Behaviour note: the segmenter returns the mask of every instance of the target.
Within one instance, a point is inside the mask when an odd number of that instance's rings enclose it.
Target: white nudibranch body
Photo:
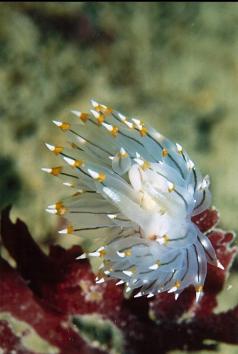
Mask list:
[[[207,262],[222,268],[217,258],[208,237],[204,235],[192,221],[192,217],[207,209],[210,205],[209,177],[203,178],[181,145],[173,143],[152,128],[147,126],[139,119],[128,120],[124,115],[92,100],[93,109],[91,113],[71,112],[77,117],[72,123],[53,121],[67,136],[71,143],[68,148],[47,144],[48,149],[63,158],[68,165],[42,169],[46,172],[63,179],[63,184],[74,189],[76,193],[72,197],[49,206],[47,211],[53,214],[64,215],[69,221],[68,227],[59,233],[66,234],[75,234],[91,240],[91,250],[77,258],[98,257],[102,260],[96,282],[101,283],[108,277],[119,279],[118,284],[126,283],[128,292],[138,288],[137,297],[144,295],[150,297],[161,292],[174,292],[176,298],[188,285],[195,285],[197,301],[201,295],[207,271]]]

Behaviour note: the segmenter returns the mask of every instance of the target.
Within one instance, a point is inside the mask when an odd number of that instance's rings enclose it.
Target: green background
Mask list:
[[[44,146],[44,142],[60,143],[62,138],[51,122],[52,119],[68,119],[70,109],[88,110],[90,97],[131,116],[138,116],[155,127],[163,134],[183,145],[203,173],[210,175],[213,203],[221,214],[220,226],[228,230],[237,230],[238,188],[238,4],[234,3],[121,3],[92,2],[24,3],[8,3],[0,2],[0,121],[1,125],[0,148],[0,208],[10,203],[14,204],[13,217],[19,216],[28,224],[35,238],[43,247],[52,242],[61,243],[68,246],[78,240],[73,237],[67,241],[60,239],[54,232],[59,219],[44,212],[46,206],[58,200],[68,192],[53,178],[40,171],[41,167],[54,166],[57,162]]]

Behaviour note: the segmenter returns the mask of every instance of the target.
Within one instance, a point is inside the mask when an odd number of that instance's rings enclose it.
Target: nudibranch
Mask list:
[[[211,200],[208,175],[203,178],[199,171],[180,144],[172,142],[137,118],[129,119],[124,115],[104,105],[92,100],[92,109],[89,114],[73,110],[74,118],[72,122],[52,121],[67,137],[69,147],[46,145],[49,150],[63,159],[67,164],[41,170],[63,179],[63,184],[74,189],[74,195],[47,207],[48,212],[66,217],[69,222],[67,229],[58,231],[62,234],[74,234],[90,240],[91,249],[77,258],[98,257],[100,261],[96,281],[101,284],[108,277],[120,280],[116,284],[126,284],[126,292],[138,291],[133,297],[145,296],[150,297],[161,292],[174,292],[176,299],[187,286],[195,286],[197,300],[201,297],[207,270],[207,263],[222,267],[209,240],[192,221],[192,217],[201,213],[210,206]]]

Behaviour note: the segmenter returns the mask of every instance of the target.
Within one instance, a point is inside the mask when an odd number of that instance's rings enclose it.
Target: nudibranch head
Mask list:
[[[176,298],[188,285],[195,285],[197,301],[201,295],[207,271],[207,263],[222,267],[209,240],[192,221],[192,217],[207,209],[210,205],[211,199],[208,177],[203,178],[194,164],[180,144],[174,144],[151,127],[147,126],[139,119],[128,120],[126,116],[104,105],[91,100],[93,108],[88,114],[73,110],[76,120],[71,122],[53,121],[67,136],[71,146],[65,148],[46,144],[49,150],[63,159],[67,165],[42,169],[46,172],[63,179],[63,184],[74,189],[73,196],[49,206],[47,212],[67,217],[69,226],[59,232],[63,234],[74,234],[91,239],[91,250],[77,258],[98,257],[101,261],[97,278],[97,283],[102,283],[108,277],[119,279],[118,284],[126,283],[126,291],[139,290],[135,297],[146,295],[150,297],[161,292],[174,292]]]

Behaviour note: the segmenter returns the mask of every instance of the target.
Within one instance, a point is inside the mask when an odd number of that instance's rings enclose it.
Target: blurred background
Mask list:
[[[43,247],[52,242],[63,243],[54,233],[58,219],[46,213],[44,208],[69,193],[61,184],[41,171],[41,167],[55,166],[59,162],[45,149],[44,142],[55,144],[61,142],[62,136],[52,123],[52,119],[68,119],[71,109],[88,110],[91,97],[126,114],[140,117],[154,126],[163,134],[183,145],[203,173],[210,175],[213,203],[221,213],[221,228],[237,231],[238,189],[238,52],[238,3],[134,3],[78,2],[36,3],[30,2],[8,3],[0,2],[0,118],[1,126],[0,149],[0,209],[10,203],[14,206],[13,217],[21,217],[28,225],[35,238]],[[69,242],[75,243],[73,236]]]

